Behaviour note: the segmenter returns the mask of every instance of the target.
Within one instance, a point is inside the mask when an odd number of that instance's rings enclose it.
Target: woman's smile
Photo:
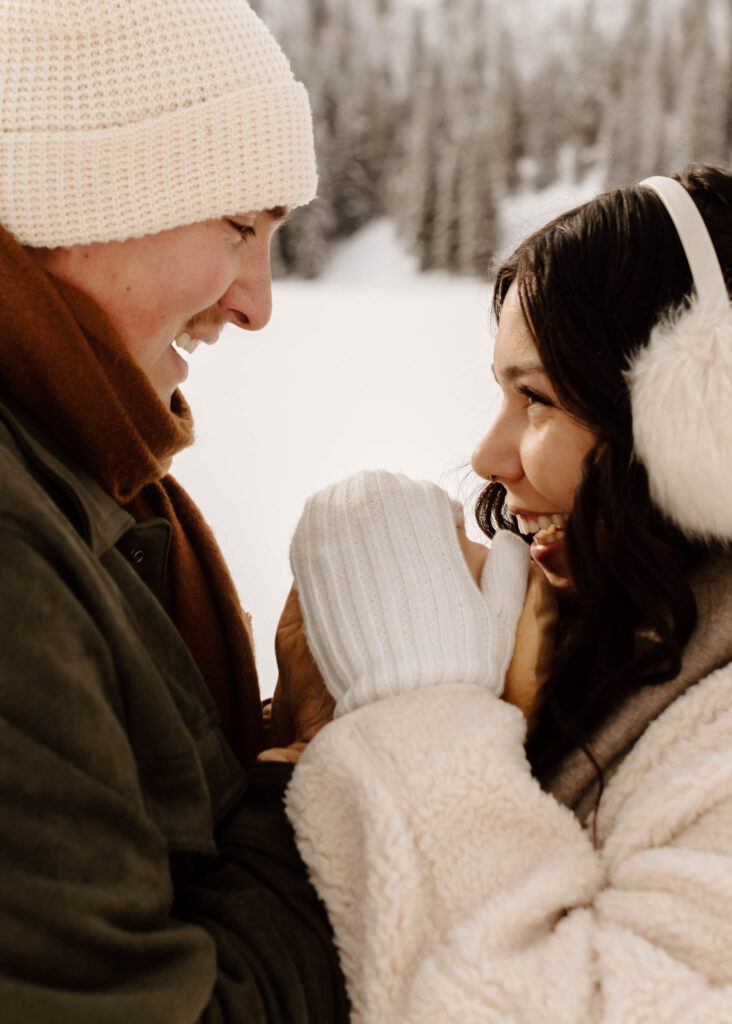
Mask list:
[[[561,405],[543,365],[519,302],[515,282],[507,293],[500,316],[494,354],[494,372],[502,393],[502,407],[496,419],[473,453],[472,465],[477,474],[504,486],[506,494],[504,507],[514,515],[520,534],[532,538],[531,554],[554,586],[565,588],[571,584],[565,558],[565,529],[585,458],[596,441],[593,431],[568,413]]]

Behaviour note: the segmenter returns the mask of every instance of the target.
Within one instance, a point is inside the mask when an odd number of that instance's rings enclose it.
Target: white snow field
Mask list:
[[[421,275],[400,248],[389,221],[374,222],[337,249],[323,278],[312,282],[289,280],[274,282],[272,319],[265,331],[249,333],[229,326],[215,347],[200,346],[190,360],[190,376],[182,390],[194,410],[197,444],[177,457],[172,471],[198,504],[214,530],[234,578],[243,606],[252,614],[262,695],[272,693],[277,674],[273,643],[276,624],[291,582],[288,543],[307,495],[361,468],[384,468],[434,480],[465,501],[478,492],[480,481],[468,471],[469,454],[497,409],[497,390],[491,374],[490,284],[434,274]],[[548,219],[596,191],[587,181],[581,189],[557,186],[537,196],[515,200],[504,212],[507,248]]]

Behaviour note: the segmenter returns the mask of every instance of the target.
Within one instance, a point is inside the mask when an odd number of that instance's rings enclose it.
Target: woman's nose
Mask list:
[[[483,438],[479,441],[472,454],[471,465],[475,473],[483,479],[495,479],[502,482],[515,480],[521,473],[521,465],[518,447],[502,415],[499,415]]]
[[[471,458],[471,465],[474,472],[483,479],[488,479],[492,476],[491,467],[490,451],[486,444],[488,435],[485,435],[478,443],[474,449]]]

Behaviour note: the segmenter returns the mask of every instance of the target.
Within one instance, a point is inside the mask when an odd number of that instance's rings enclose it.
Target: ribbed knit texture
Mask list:
[[[6,0],[0,7],[0,220],[23,244],[50,247],[134,237],[226,215],[305,203],[313,198],[317,184],[309,103],[304,87],[295,81],[288,61],[271,34],[243,0]]]
[[[525,594],[529,557],[521,540],[509,534],[488,559],[492,567],[483,574],[487,599],[476,586],[460,549],[455,526],[463,517],[462,508],[436,485],[381,471],[366,471],[325,489],[308,500],[291,545],[291,562],[301,603],[308,644],[336,703],[336,716],[364,704],[413,689],[458,680],[487,686],[499,695],[512,651],[516,626]]]

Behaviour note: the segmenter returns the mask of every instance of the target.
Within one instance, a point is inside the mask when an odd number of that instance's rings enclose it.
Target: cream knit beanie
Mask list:
[[[245,0],[2,0],[0,11],[0,222],[23,244],[46,247],[126,239],[222,216],[306,203],[313,198],[317,183],[309,102],[303,85],[295,80],[285,54]]]

